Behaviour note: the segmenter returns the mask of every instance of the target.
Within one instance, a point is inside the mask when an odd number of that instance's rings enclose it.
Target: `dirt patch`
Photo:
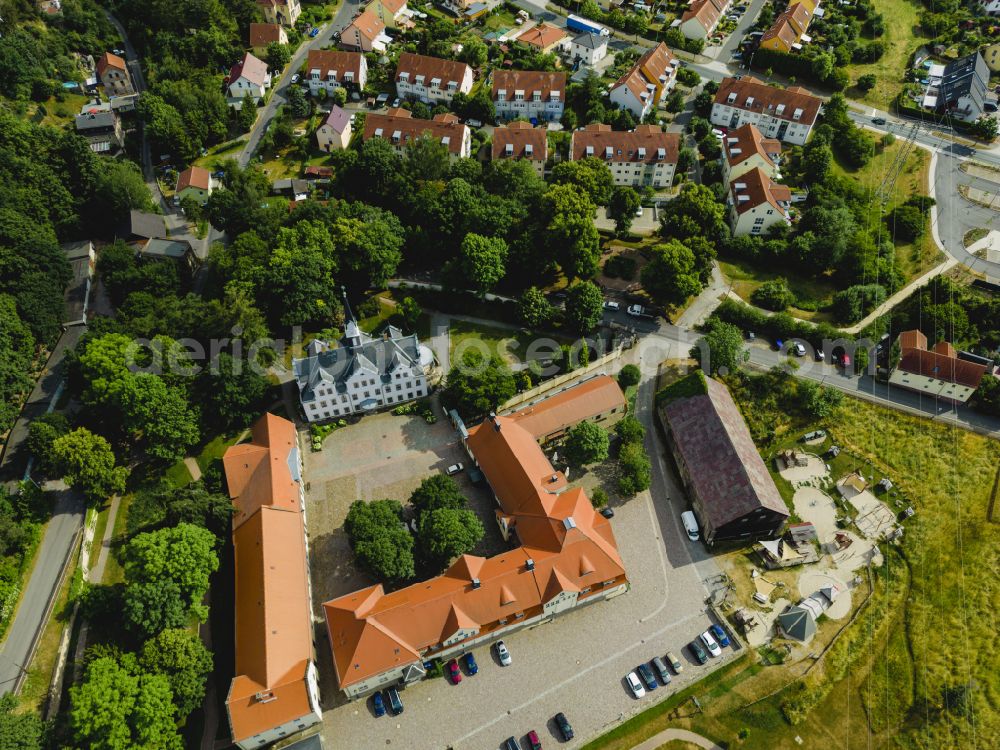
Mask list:
[[[637,249],[618,245],[612,244],[608,253],[603,256],[602,270],[596,282],[603,288],[614,291],[623,292],[638,292],[641,288],[640,278],[642,268],[648,262]],[[632,261],[635,265],[635,270],[630,280],[606,275],[603,270],[609,262],[614,266],[616,257]]]

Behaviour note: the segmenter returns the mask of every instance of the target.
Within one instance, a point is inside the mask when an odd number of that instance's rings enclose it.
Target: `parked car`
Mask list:
[[[630,305],[626,310],[626,314],[627,314],[633,317],[644,318],[648,319],[654,317],[651,313],[647,312],[643,306],[639,305]]]
[[[711,656],[716,657],[721,656],[721,649],[709,630],[708,631],[703,632],[700,637],[703,644],[707,649]]]
[[[774,343],[774,349],[778,351],[782,350],[784,345],[783,341],[780,339],[776,339]]]
[[[819,362],[824,361],[824,351],[820,348],[814,349],[814,357],[815,361]]]
[[[482,127],[483,123],[477,119],[471,118],[466,120],[466,124],[471,128],[475,128],[477,129]]]
[[[458,462],[449,466],[446,470],[446,474],[449,476],[453,476],[463,471],[465,466],[460,462]]]
[[[671,681],[671,676],[665,662],[662,657],[657,656],[652,659],[651,663],[655,671],[661,682],[665,685],[669,684]]]
[[[504,750],[520,750],[520,748],[515,737],[511,736],[506,739],[504,743]]]
[[[574,739],[574,733],[572,727],[563,713],[559,712],[554,716],[554,720],[561,734],[563,741],[568,741]]]
[[[315,38],[320,32],[320,31],[319,27],[312,27],[309,33],[309,37],[311,38]]]
[[[688,644],[689,651],[699,664],[703,664],[707,662],[708,656],[706,652],[697,639]]]
[[[402,714],[404,707],[396,687],[392,686],[385,690],[385,699],[388,704],[390,712],[394,715]]]
[[[668,662],[675,673],[679,674],[683,670],[683,666],[681,662],[674,652],[668,651],[665,656],[666,661]]]
[[[396,108],[400,107],[401,103],[401,99],[397,96],[393,101],[391,105],[392,108]]]
[[[464,656],[466,671],[471,676],[478,674],[478,665],[473,654],[470,652]]]
[[[645,694],[645,690],[635,672],[631,672],[626,676],[626,680],[633,695],[636,699],[642,698]]]
[[[646,687],[650,691],[654,690],[659,686],[653,673],[653,672],[647,664],[644,663],[639,665],[636,670]]]
[[[541,750],[542,748],[537,732],[535,730],[531,730],[527,733],[526,738],[528,742],[530,750]]]
[[[462,675],[458,665],[457,660],[453,659],[446,663],[446,671],[453,684],[459,684],[462,680]]]
[[[611,311],[620,311],[620,303],[616,301],[606,300],[604,303],[604,308]]]
[[[636,209],[635,213],[635,217],[642,217],[644,213],[644,209],[641,205]]]
[[[378,717],[385,715],[386,711],[385,702],[381,693],[377,692],[372,695],[372,705],[375,716]]]
[[[886,125],[886,119],[881,117],[872,117],[872,123],[876,125],[882,126]]]
[[[698,541],[700,537],[696,517],[692,511],[684,511],[681,515],[682,525],[690,541]]]
[[[730,646],[730,640],[724,629],[719,624],[711,624],[710,630],[721,647],[726,647]]]
[[[721,140],[724,138],[724,134],[720,129],[714,128],[713,128],[711,132],[717,138]]]
[[[605,518],[609,519],[613,518],[615,514],[613,509],[608,506],[604,506],[606,507],[601,508],[599,512]]]
[[[800,357],[805,356],[806,352],[804,345],[800,342],[795,342],[792,348],[794,355]]]
[[[510,653],[505,644],[504,641],[501,640],[496,642],[495,649],[499,660],[502,666],[509,666],[512,661]]]

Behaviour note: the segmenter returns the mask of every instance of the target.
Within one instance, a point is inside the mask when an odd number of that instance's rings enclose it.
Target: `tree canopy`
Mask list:
[[[402,522],[402,508],[399,502],[388,499],[369,502],[358,500],[351,504],[344,527],[358,561],[377,577],[385,581],[405,580],[414,577],[413,538]]]

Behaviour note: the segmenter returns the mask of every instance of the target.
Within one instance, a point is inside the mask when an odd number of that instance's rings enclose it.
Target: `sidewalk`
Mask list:
[[[634,746],[632,750],[657,750],[668,742],[674,740],[686,742],[708,750],[723,750],[723,748],[706,738],[693,732],[684,729],[670,728],[650,738],[639,745]]]

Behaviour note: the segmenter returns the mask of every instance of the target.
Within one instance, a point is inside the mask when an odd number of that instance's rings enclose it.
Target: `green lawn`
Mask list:
[[[570,339],[564,337],[554,338],[535,334],[523,330],[504,329],[454,320],[450,324],[449,331],[451,360],[456,362],[456,351],[459,355],[467,349],[479,348],[486,352],[500,356],[509,363],[522,362],[528,359],[546,359],[554,356],[552,342],[559,345],[572,343]],[[533,342],[549,341],[549,345],[535,344],[536,352],[532,347]]]
[[[834,294],[837,290],[834,284],[825,280],[806,277],[791,272],[785,273],[770,272],[756,268],[749,264],[732,259],[719,262],[723,276],[732,285],[732,290],[744,300],[749,302],[753,292],[765,282],[781,277],[785,278],[798,301],[809,302],[811,307],[824,307],[830,303]],[[797,317],[818,322],[831,320],[829,314],[793,307],[789,308],[790,313]]]
[[[893,100],[902,89],[904,73],[912,61],[912,57],[917,48],[930,40],[919,31],[918,18],[924,7],[913,0],[878,0],[875,9],[884,16],[886,31],[880,39],[887,47],[883,58],[872,64],[851,64],[846,67],[852,86],[846,92],[848,96],[886,111]],[[875,74],[877,79],[876,87],[868,92],[861,92],[854,85],[860,76],[869,73]]]

